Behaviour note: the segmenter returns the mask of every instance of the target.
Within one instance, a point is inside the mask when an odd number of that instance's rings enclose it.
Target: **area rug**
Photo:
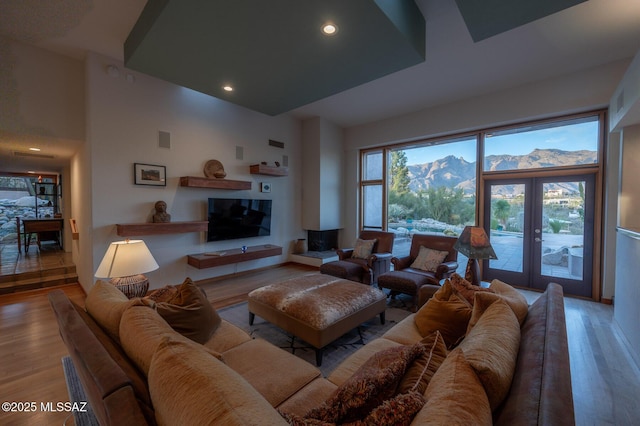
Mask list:
[[[408,310],[392,307],[388,307],[385,314],[386,318],[385,325],[381,324],[379,316],[361,325],[330,344],[324,350],[321,371],[326,376],[351,354],[367,343],[381,336],[387,331],[410,314]],[[244,330],[255,338],[261,338],[315,365],[315,348],[298,338],[257,316],[252,326],[249,325],[249,315],[247,303],[243,302],[235,305],[217,310],[221,317]]]
[[[94,414],[88,402],[85,392],[79,379],[71,358],[68,356],[64,356],[62,360],[63,369],[69,395],[69,402],[76,403],[74,406],[82,407],[86,411],[74,411],[72,414],[76,423],[71,423],[67,420],[64,424],[74,424],[78,426],[99,426],[99,423]]]

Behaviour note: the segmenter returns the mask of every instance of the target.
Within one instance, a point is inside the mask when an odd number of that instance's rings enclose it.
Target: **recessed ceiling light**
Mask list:
[[[227,84],[222,87],[224,91],[228,92],[232,92],[234,90],[233,86]]]
[[[324,35],[330,36],[335,35],[338,31],[338,26],[332,23],[325,23],[321,28],[322,31]]]
[[[32,147],[28,149],[31,151],[36,151],[38,152],[42,150],[39,148]]]

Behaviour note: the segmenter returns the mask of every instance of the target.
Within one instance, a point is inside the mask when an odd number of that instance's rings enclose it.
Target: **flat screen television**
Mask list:
[[[216,241],[245,238],[270,235],[271,223],[271,212],[272,200],[258,199],[238,199],[208,198],[208,220],[209,220],[207,241]]]

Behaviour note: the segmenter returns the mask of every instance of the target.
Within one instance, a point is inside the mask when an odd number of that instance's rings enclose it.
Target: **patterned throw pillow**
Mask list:
[[[336,423],[342,423],[364,419],[377,407],[385,401],[394,397],[399,383],[404,375],[407,368],[413,360],[425,351],[426,346],[419,343],[414,345],[402,345],[386,349],[376,353],[372,356],[320,406],[311,410],[306,414],[305,418],[321,420],[325,422]]]
[[[354,258],[367,259],[372,253],[373,247],[378,239],[368,240],[357,239],[356,244],[353,251],[352,257]]]
[[[435,273],[437,271],[437,267],[442,263],[448,254],[448,251],[440,251],[421,246],[419,253],[415,261],[411,265],[412,268],[414,268]]]
[[[463,297],[473,306],[474,302],[474,297],[476,292],[482,292],[495,293],[495,290],[491,288],[486,288],[479,286],[474,285],[469,282],[457,273],[454,273],[449,279],[451,284],[455,291]]]

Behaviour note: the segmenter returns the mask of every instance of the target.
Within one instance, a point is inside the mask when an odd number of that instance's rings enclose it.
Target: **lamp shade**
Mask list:
[[[125,240],[127,241],[112,242],[94,275],[98,278],[106,278],[123,277],[141,274],[160,268],[143,240]]]
[[[461,253],[470,259],[498,259],[489,241],[489,239],[485,231],[482,227],[470,226],[466,226],[458,239],[454,245],[454,249]]]

